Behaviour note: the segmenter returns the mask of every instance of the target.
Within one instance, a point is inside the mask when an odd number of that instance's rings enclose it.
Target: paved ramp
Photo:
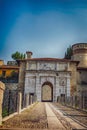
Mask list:
[[[65,129],[61,123],[56,116],[47,103],[45,103],[46,110],[48,123],[48,129],[52,129],[63,130]]]
[[[69,129],[71,130],[71,129],[74,130],[87,130],[87,128],[86,128],[75,121],[76,120],[71,119],[71,117],[67,116],[64,115],[62,111],[61,113],[60,109],[59,111],[58,108],[51,104],[50,103],[51,108],[55,110],[58,114],[59,115],[55,115],[59,117],[60,117],[68,123],[70,123],[66,125],[68,125],[68,129],[70,125],[72,128]],[[64,127],[63,123],[62,124]],[[61,119],[60,118],[60,120],[61,120]]]

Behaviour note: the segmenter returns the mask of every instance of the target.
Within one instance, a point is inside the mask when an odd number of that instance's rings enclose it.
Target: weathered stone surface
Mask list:
[[[40,61],[37,62],[33,61],[28,61],[24,64],[22,61],[21,68],[21,73],[20,75],[24,72],[22,71],[26,72],[24,73],[24,77],[22,76],[20,76],[20,80],[21,84],[22,82],[22,87],[24,88],[24,92],[25,94],[30,93],[32,93],[36,95],[38,101],[41,101],[42,99],[42,90],[43,92],[42,88],[43,84],[48,82],[52,84],[53,87],[52,92],[52,97],[53,101],[57,101],[57,97],[61,95],[61,94],[65,94],[66,96],[70,96],[70,86],[71,88],[70,79],[71,81],[70,76],[70,70],[72,71],[72,69],[68,67],[70,66],[68,62],[66,63],[63,62],[59,63],[61,62],[56,62],[50,61],[50,63],[48,62],[42,61],[44,62]],[[48,98],[48,93],[44,94],[47,95],[46,98],[47,100]],[[74,64],[73,66],[73,68],[74,66],[76,71],[76,67],[75,65],[77,64]],[[74,71],[72,72],[74,73],[76,72]],[[23,70],[22,68],[23,66]],[[24,87],[23,86],[24,83]]]
[[[71,85],[70,90],[71,94],[69,95],[72,95],[76,93],[77,87],[77,72],[76,63],[70,63],[69,68],[70,72],[71,70],[70,83],[70,87]]]
[[[45,107],[44,103],[36,103],[32,105],[26,110],[25,110],[19,114],[5,121],[2,126],[2,129],[7,129],[5,128],[9,129],[13,129],[12,128],[17,130],[20,129],[20,130],[23,129],[25,130],[26,128],[30,130],[33,129],[35,130],[39,129],[41,130],[47,128],[47,116],[46,114]]]
[[[20,90],[23,94],[24,88],[25,76],[26,65],[25,62],[21,62],[20,66],[19,75],[19,82],[18,86],[19,92]]]
[[[0,126],[2,122],[2,106],[3,98],[3,94],[5,89],[5,85],[1,82],[0,83]]]
[[[73,55],[72,59],[78,61],[80,61],[79,65],[77,66],[82,67],[87,67],[87,43],[77,43],[79,44],[74,44],[72,47],[73,51]]]
[[[5,85],[6,89],[13,90],[17,90],[18,88],[18,83],[5,83]]]
[[[18,113],[20,114],[21,113],[21,109],[22,99],[22,93],[20,91],[18,94]]]
[[[26,95],[28,93],[36,95],[38,101],[42,101],[42,88],[43,84],[48,82],[52,84],[53,88],[52,93],[53,94],[52,97],[53,101],[57,101],[58,97],[62,95],[66,96],[64,97],[70,96],[74,94],[76,94],[77,88],[77,64],[78,62],[62,59],[61,60],[53,58],[28,58],[28,59],[20,61],[20,66],[19,83],[19,89],[23,91]]]

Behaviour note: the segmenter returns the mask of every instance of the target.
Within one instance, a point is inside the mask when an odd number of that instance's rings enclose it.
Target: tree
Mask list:
[[[17,51],[16,52],[11,55],[11,56],[14,60],[21,59],[25,59],[25,54],[21,53]]]
[[[66,51],[65,54],[64,58],[67,59],[71,59],[72,53],[72,48],[73,47],[69,46]]]

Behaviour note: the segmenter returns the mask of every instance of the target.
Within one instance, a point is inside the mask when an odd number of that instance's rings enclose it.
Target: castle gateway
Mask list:
[[[77,87],[76,86],[76,66],[78,62],[64,59],[52,58],[32,58],[32,52],[27,52],[27,58],[23,60],[20,60],[20,67],[19,84],[20,88],[24,93],[25,94],[30,93],[28,94],[33,95],[35,96],[37,101],[53,101],[53,102],[58,100],[60,96],[61,97],[68,97],[74,93],[73,88]]]

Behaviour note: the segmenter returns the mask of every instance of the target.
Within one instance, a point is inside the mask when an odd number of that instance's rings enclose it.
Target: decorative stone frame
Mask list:
[[[48,81],[47,81],[43,83],[41,90],[41,101],[46,101],[48,100],[43,100],[42,97],[42,93],[43,95],[42,89],[44,86],[45,85],[49,85],[49,86],[51,89],[51,97],[52,99],[47,101],[53,102],[51,101],[53,101],[53,87],[52,83]]]

